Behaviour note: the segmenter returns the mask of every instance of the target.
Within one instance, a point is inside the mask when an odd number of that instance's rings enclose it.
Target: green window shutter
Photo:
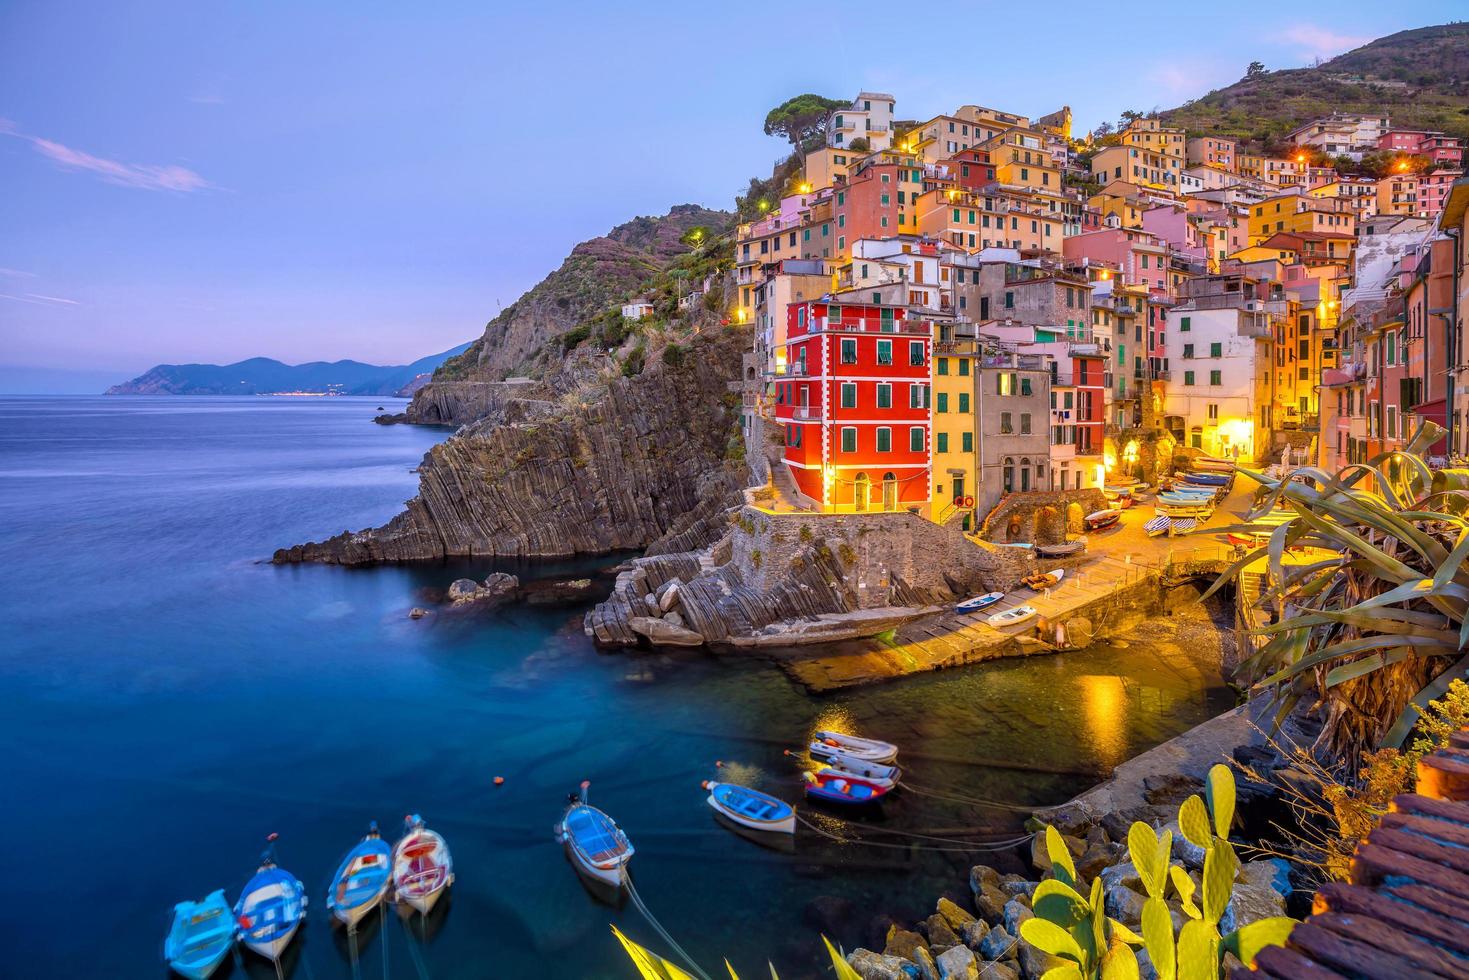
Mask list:
[[[959,376],[968,376],[970,373],[970,363],[968,359],[959,359]]]
[[[1184,371],[1184,382],[1185,386],[1193,386],[1195,382],[1195,373],[1192,371]]]
[[[887,384],[879,384],[877,387],[877,407],[884,409],[891,408],[891,385]]]
[[[1218,370],[1210,371],[1210,385],[1217,386],[1222,384],[1222,372]]]
[[[948,413],[948,393],[944,392],[940,392],[937,396],[937,413]]]
[[[936,361],[936,373],[939,375],[949,375],[948,366],[949,358],[938,358]]]
[[[1210,354],[1211,358],[1218,358],[1222,357],[1222,343],[1211,343],[1210,348]]]
[[[1183,348],[1183,357],[1186,359],[1192,359],[1194,355],[1194,344],[1185,344]]]
[[[877,451],[882,452],[891,452],[891,430],[887,428],[879,428],[877,431]]]
[[[1187,316],[1182,316],[1180,322],[1180,331],[1187,331],[1191,330],[1191,318]]]
[[[877,363],[880,365],[892,365],[892,342],[889,340],[879,340],[877,343]]]
[[[968,453],[973,451],[973,433],[970,431],[964,431],[961,436],[961,447],[963,452]]]
[[[856,408],[856,385],[852,383],[843,383],[841,387],[841,406],[844,408]]]
[[[961,219],[960,210],[958,209],[953,209],[953,217],[952,219],[955,224],[959,223]]]
[[[924,436],[922,427],[910,427],[910,452],[920,453],[924,451]]]
[[[958,411],[961,413],[968,413],[970,409],[970,395],[966,392],[960,392],[958,398]]]
[[[856,428],[847,427],[841,430],[841,444],[843,452],[850,453],[856,451]]]
[[[1020,382],[1020,394],[1027,396],[1032,395],[1031,378],[1022,378]]]
[[[938,433],[936,436],[936,451],[940,453],[944,453],[948,452],[948,433]]]
[[[924,345],[922,341],[910,341],[910,353],[909,358],[910,366],[921,366],[924,362]]]

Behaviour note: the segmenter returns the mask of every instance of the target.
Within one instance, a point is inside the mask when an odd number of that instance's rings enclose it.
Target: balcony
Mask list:
[[[819,408],[804,405],[794,407],[792,411],[792,418],[797,421],[820,421],[821,417],[821,412]]]
[[[1036,354],[994,353],[985,355],[981,359],[981,366],[988,368],[1011,368],[1019,370],[1046,370],[1045,356]]]

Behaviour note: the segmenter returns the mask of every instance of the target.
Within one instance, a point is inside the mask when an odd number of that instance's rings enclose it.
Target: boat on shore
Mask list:
[[[887,742],[829,731],[817,731],[815,740],[810,743],[809,750],[812,756],[821,759],[829,759],[833,754],[838,753],[863,761],[881,763],[892,763],[896,758],[898,751],[897,747]]]
[[[348,852],[335,873],[327,898],[326,906],[335,919],[346,925],[349,930],[354,929],[364,916],[378,905],[384,898],[391,882],[391,848],[381,837],[374,820],[363,839]]]
[[[1084,523],[1089,531],[1101,530],[1117,524],[1121,517],[1121,510],[1109,509],[1088,514],[1084,519]]]
[[[1037,616],[1039,612],[1033,606],[1021,605],[1005,611],[991,615],[987,621],[990,626],[1000,628],[1021,624]]]
[[[1145,523],[1142,528],[1149,537],[1156,537],[1164,535],[1168,533],[1171,522],[1171,518],[1165,514],[1159,514]]]
[[[430,912],[454,881],[452,858],[443,837],[427,828],[421,816],[413,814],[405,818],[405,834],[392,848],[392,880],[395,900],[425,915]]]
[[[1039,557],[1051,559],[1067,557],[1082,552],[1086,549],[1086,543],[1084,539],[1078,539],[1070,542],[1045,545],[1037,545],[1035,551]]]
[[[567,807],[556,829],[557,837],[563,844],[568,857],[579,870],[596,881],[620,890],[626,873],[626,866],[636,852],[626,835],[607,814],[586,802],[587,783],[583,782],[579,793],[570,794]]]
[[[239,937],[246,947],[272,961],[278,961],[297,932],[304,917],[308,901],[302,881],[276,865],[275,844],[278,835],[271,834],[257,871],[244,888],[234,908]]]
[[[1194,518],[1184,517],[1172,520],[1169,529],[1169,535],[1173,537],[1183,536],[1193,532],[1198,527],[1198,520]]]
[[[1036,592],[1040,592],[1058,585],[1065,577],[1065,569],[1056,569],[1048,573],[1037,573],[1023,577],[1020,583]]]
[[[707,802],[716,812],[749,829],[765,832],[793,834],[795,830],[795,809],[780,799],[750,788],[734,784],[709,781],[704,784],[709,793]]]
[[[824,770],[817,773],[805,773],[805,791],[807,798],[817,800],[851,806],[867,805],[877,802],[891,791],[891,787],[884,787],[875,782],[851,775],[830,770]]]
[[[961,613],[974,612],[994,604],[1004,597],[1004,592],[991,592],[956,603],[955,610]]]
[[[1222,488],[1227,487],[1232,479],[1231,475],[1220,473],[1192,472],[1179,475],[1179,479],[1184,483],[1199,486]]]
[[[235,937],[235,924],[223,890],[216,890],[200,901],[184,901],[175,905],[172,925],[164,943],[164,959],[173,972],[190,980],[204,980],[214,973],[231,951]]]

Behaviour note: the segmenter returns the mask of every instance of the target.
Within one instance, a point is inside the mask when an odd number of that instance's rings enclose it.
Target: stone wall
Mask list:
[[[1084,529],[1078,526],[1080,517],[1107,508],[1108,503],[1101,490],[1094,488],[1017,492],[1006,495],[986,518],[979,534],[987,540],[1008,543],[1056,544],[1065,541],[1067,533],[1077,533]]]

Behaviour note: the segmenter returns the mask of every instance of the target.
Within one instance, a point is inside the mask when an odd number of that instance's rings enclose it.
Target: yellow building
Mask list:
[[[1116,214],[1123,228],[1142,229],[1142,213],[1156,203],[1144,197],[1142,187],[1132,182],[1121,180],[1114,180],[1104,186],[1102,190],[1090,197],[1088,201],[1089,206],[1100,211],[1103,218]]]
[[[980,144],[981,148],[988,152],[991,164],[995,168],[997,180],[1002,184],[1055,192],[1061,188],[1061,174],[1046,146],[1046,136],[1042,131],[1018,128],[1007,131]]]
[[[1153,118],[1139,118],[1129,122],[1118,134],[1122,145],[1147,150],[1178,162],[1169,169],[1180,170],[1186,155],[1186,135],[1184,130],[1163,125],[1160,120]]]
[[[1309,194],[1315,197],[1334,198],[1345,201],[1356,214],[1359,221],[1372,217],[1377,213],[1378,182],[1371,177],[1363,176],[1340,176],[1335,179],[1311,188]]]
[[[1318,197],[1297,193],[1279,195],[1250,206],[1247,228],[1249,244],[1256,244],[1281,231],[1297,233],[1314,232],[1356,235],[1356,213],[1346,201],[1331,197]]]
[[[1406,173],[1398,173],[1383,178],[1377,182],[1376,205],[1378,214],[1412,216],[1420,214],[1418,199],[1419,179],[1416,174]]]
[[[840,179],[844,181],[849,174],[849,161],[854,163],[864,155],[844,148],[825,146],[806,155],[803,175],[806,183],[814,190],[832,186]]]
[[[966,531],[974,529],[972,514],[957,515],[954,502],[968,496],[978,496],[976,440],[976,428],[973,402],[975,387],[974,369],[977,344],[975,340],[952,339],[953,326],[943,324],[933,346],[932,366],[931,411],[932,448],[930,513],[935,521],[942,523],[949,517],[963,520]]]

